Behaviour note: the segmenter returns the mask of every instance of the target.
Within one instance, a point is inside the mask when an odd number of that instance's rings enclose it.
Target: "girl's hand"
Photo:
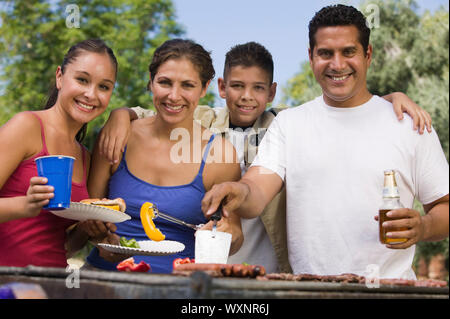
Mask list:
[[[32,177],[30,180],[30,185],[28,189],[25,197],[23,197],[23,217],[34,217],[38,215],[43,207],[49,203],[50,199],[54,197],[54,187],[46,185],[48,181],[46,177]]]

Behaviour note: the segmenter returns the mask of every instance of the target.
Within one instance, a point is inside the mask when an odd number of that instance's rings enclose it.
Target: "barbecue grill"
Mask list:
[[[398,298],[405,299],[449,299],[449,287],[419,287],[382,285],[378,288],[368,288],[365,284],[347,283],[340,283],[267,280],[260,280],[248,278],[218,278],[212,277],[204,272],[195,272],[189,276],[143,273],[126,273],[107,271],[79,270],[79,288],[67,288],[66,280],[71,273],[62,268],[50,268],[29,266],[24,268],[18,267],[0,267],[0,285],[14,282],[39,284],[50,299],[109,298],[113,299],[122,298],[144,298],[160,299],[164,298],[179,299],[213,298],[218,299],[253,299],[268,298],[272,299],[297,298],[301,299],[312,298],[328,299],[333,298],[394,299]]]

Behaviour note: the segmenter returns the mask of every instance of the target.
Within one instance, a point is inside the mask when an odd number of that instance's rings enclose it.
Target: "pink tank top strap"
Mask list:
[[[41,128],[41,138],[43,147],[41,152],[45,154],[49,154],[48,151],[46,144],[44,126],[42,120],[36,113],[31,111],[26,111],[34,115],[39,121]],[[87,150],[83,144],[79,143],[82,152],[83,170],[83,184],[87,183]]]
[[[45,152],[43,153],[48,154],[48,151],[46,145],[45,137],[44,126],[42,120],[35,112],[29,111],[28,112],[34,115],[39,121],[41,129],[41,134],[42,146],[42,152]]]

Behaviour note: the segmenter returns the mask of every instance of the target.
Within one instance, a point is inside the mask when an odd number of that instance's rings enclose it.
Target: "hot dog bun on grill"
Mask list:
[[[126,204],[124,200],[121,198],[110,199],[104,198],[103,199],[97,198],[89,198],[87,199],[81,200],[80,203],[95,205],[104,207],[110,209],[116,210],[118,211],[125,212],[126,208]]]

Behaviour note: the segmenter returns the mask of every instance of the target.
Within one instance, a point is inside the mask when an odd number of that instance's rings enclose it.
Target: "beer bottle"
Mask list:
[[[407,238],[386,238],[386,231],[381,225],[386,221],[395,220],[386,216],[387,213],[392,210],[404,207],[400,200],[400,196],[395,177],[395,170],[385,170],[384,175],[383,203],[379,209],[379,236],[381,244],[395,244],[407,242]],[[396,231],[403,231],[408,229],[406,228],[400,228],[394,229],[390,228],[389,232]]]

